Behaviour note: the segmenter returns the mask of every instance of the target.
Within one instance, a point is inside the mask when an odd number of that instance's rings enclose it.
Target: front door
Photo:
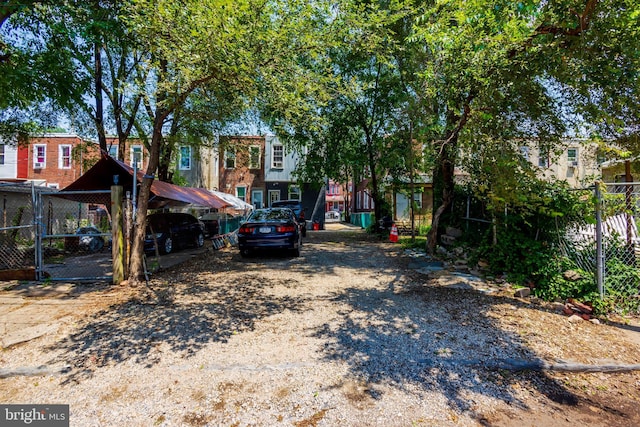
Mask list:
[[[268,191],[269,199],[269,206],[271,207],[273,203],[280,200],[280,190],[270,190]]]
[[[261,190],[252,190],[251,193],[251,201],[254,207],[257,209],[263,208],[263,191]]]

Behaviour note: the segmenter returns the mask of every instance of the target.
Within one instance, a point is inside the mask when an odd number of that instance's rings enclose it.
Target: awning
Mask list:
[[[90,169],[70,185],[63,189],[60,197],[90,203],[101,203],[108,206],[110,202],[110,195],[93,195],[89,196],[84,192],[96,190],[108,190],[115,184],[123,186],[125,192],[133,193],[133,177],[134,171],[132,167],[107,155],[103,154],[101,159]],[[183,187],[157,180],[153,180],[151,187],[151,193],[148,206],[151,210],[164,207],[192,205],[220,209],[232,205],[206,189],[200,188]],[[140,184],[144,176],[144,172],[138,171],[137,176],[137,183]],[[96,201],[97,197],[105,200]],[[79,192],[75,195],[68,192]]]
[[[344,196],[342,195],[326,195],[326,202],[344,202],[345,200]]]
[[[231,204],[230,207],[236,210],[243,210],[241,211],[253,210],[253,205],[245,202],[237,197],[230,194],[214,190],[210,190],[214,195],[220,198],[226,202]]]

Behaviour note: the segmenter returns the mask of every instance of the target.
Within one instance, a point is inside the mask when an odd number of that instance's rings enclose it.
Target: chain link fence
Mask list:
[[[79,192],[61,192],[39,193],[36,207],[39,232],[36,240],[38,272],[42,280],[93,280],[110,279],[112,275],[111,240],[111,224],[107,208],[110,198],[110,191]]]
[[[593,273],[593,277],[600,295],[611,311],[622,313],[640,313],[640,240],[637,225],[637,220],[640,213],[640,183],[614,183],[614,184],[595,185],[594,196],[596,203],[596,223],[573,230],[560,243],[562,254],[574,261],[578,267],[587,272]]]
[[[0,183],[0,270],[13,270],[35,268],[35,257],[34,244],[35,234],[34,203],[35,191],[33,185],[28,185],[5,183]]]
[[[616,184],[605,184],[602,193],[598,198],[602,206],[600,226],[602,252],[602,296],[620,311],[640,313],[640,265],[638,257],[640,253],[640,242],[637,224],[637,220],[640,209],[640,183],[618,183]]]

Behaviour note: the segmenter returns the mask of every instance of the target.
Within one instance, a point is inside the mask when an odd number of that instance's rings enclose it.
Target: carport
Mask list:
[[[130,232],[132,222],[134,183],[140,184],[144,176],[144,172],[135,172],[132,167],[107,155],[103,154],[98,162],[79,178],[61,191],[51,192],[50,196],[76,202],[77,210],[83,212],[85,219],[90,206],[102,205],[109,211],[111,218],[111,238],[113,243],[107,275],[91,276],[92,272],[66,272],[59,277],[50,277],[51,280],[73,280],[112,279],[116,284],[124,277],[128,248],[128,244],[131,240]],[[234,206],[207,189],[184,187],[156,180],[152,183],[148,209],[190,207],[221,209]],[[42,224],[36,235],[36,277],[40,280],[47,276],[43,252],[43,240],[68,239],[77,241],[80,235],[74,234],[61,234]],[[44,203],[36,203],[43,210]],[[70,258],[65,265],[72,265]],[[79,264],[96,265],[93,262]],[[40,217],[45,217],[41,210]],[[60,266],[55,271],[61,271]],[[108,238],[109,234],[102,235]]]
[[[108,191],[114,185],[121,186],[126,194],[133,195],[134,169],[130,166],[103,153],[100,160],[84,174],[60,192],[60,197],[84,202],[81,192],[96,191]],[[151,187],[151,194],[148,205],[149,209],[157,209],[165,207],[193,205],[198,206],[219,209],[232,206],[232,204],[207,189],[178,186],[170,183],[154,180]],[[105,193],[103,203],[108,208],[111,202],[110,194]],[[137,184],[139,186],[145,174],[141,171],[137,171]]]

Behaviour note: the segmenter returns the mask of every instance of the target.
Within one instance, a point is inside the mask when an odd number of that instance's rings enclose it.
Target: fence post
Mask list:
[[[119,284],[125,279],[124,262],[124,244],[123,221],[123,187],[121,186],[115,185],[111,187],[111,204],[112,226],[112,250],[113,272],[113,284]]]
[[[602,300],[604,297],[604,258],[602,238],[602,200],[601,187],[600,189],[601,182],[597,181],[595,184],[595,194],[596,204],[595,208],[596,220],[596,224],[595,228],[596,234],[596,274],[597,286],[600,297]]]

